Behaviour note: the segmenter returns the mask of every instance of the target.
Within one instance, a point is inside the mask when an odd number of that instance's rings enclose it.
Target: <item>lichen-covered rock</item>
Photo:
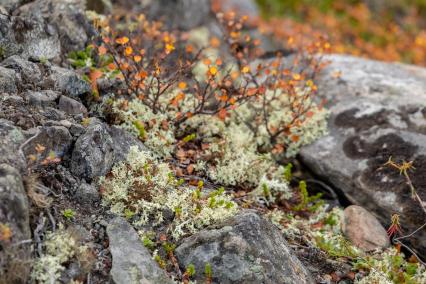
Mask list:
[[[59,96],[60,95],[56,92],[50,90],[46,90],[44,91],[27,91],[24,93],[22,95],[29,104],[35,106],[39,107],[56,106],[56,101]]]
[[[301,157],[306,165],[345,194],[351,202],[362,206],[379,217],[383,224],[388,224],[393,213],[400,214],[404,232],[409,233],[423,224],[426,217],[418,202],[412,199],[410,190],[403,175],[395,168],[383,165],[391,158],[399,164],[405,161],[414,161],[413,165],[415,169],[408,171],[413,183],[421,199],[426,200],[425,178],[426,164],[426,69],[402,64],[380,62],[347,56],[338,56],[334,55],[324,58],[331,61],[320,77],[318,83],[320,91],[330,103],[329,134],[301,150]],[[410,237],[411,246],[424,253],[426,252],[426,231],[422,230]]]
[[[0,93],[17,94],[16,78],[16,74],[14,70],[8,69],[0,66]]]
[[[211,264],[213,283],[314,283],[308,271],[292,252],[279,229],[269,222],[252,212],[246,212],[235,216],[222,223],[200,232],[188,238],[177,248],[175,252],[181,267],[184,269],[193,263],[196,271],[195,280],[202,283],[206,280],[203,274],[206,264]]]
[[[79,96],[90,92],[90,85],[85,81],[74,71],[56,66],[51,67],[51,73],[49,77],[46,81],[47,86],[53,86],[54,90],[60,92],[64,95],[78,98]]]
[[[73,151],[71,161],[71,171],[72,173],[89,181],[96,177],[105,175],[111,170],[114,160],[114,152],[113,141],[108,131],[108,126],[100,122],[96,122],[88,126],[85,133],[78,138]]]
[[[22,171],[26,168],[26,162],[23,154],[20,150],[20,146],[25,142],[25,137],[22,132],[19,128],[14,126],[12,122],[0,118],[0,163],[8,164]]]
[[[136,146],[141,150],[147,150],[143,143],[133,135],[121,128],[115,127],[117,126],[113,126],[109,128],[109,133],[113,141],[113,146],[114,150],[115,158],[114,162],[118,162],[122,161],[126,159],[131,147]]]
[[[107,232],[109,239],[110,249],[112,256],[112,268],[110,273],[113,281],[117,284],[139,283],[154,284],[163,284],[174,283],[165,273],[152,258],[152,257],[147,248],[143,246],[136,232],[125,219],[119,217],[112,220],[107,227]]]
[[[17,170],[8,164],[0,164],[0,228],[1,232],[0,245],[1,248],[0,253],[0,282],[5,283],[26,283],[29,272],[28,264],[31,253],[30,244],[24,241],[31,239],[31,234],[29,222],[29,207],[26,193],[21,176]]]
[[[41,39],[34,38],[34,41],[29,41],[24,45],[33,44],[32,48],[27,48],[33,56],[40,56],[37,52],[42,52],[50,58],[54,57],[56,51],[66,55],[70,51],[83,49],[93,32],[92,27],[85,17],[85,1],[81,0],[36,0],[20,7],[15,13],[21,17],[26,19],[30,19],[45,28],[42,34],[40,31]],[[43,47],[52,50],[48,53],[42,49]]]
[[[388,247],[390,244],[389,238],[386,231],[377,219],[377,218],[361,206],[352,205],[344,209],[342,224],[342,233],[356,246],[365,251],[372,251],[376,249],[382,249]]]
[[[12,55],[14,56],[9,57],[0,63],[0,66],[2,66],[9,69],[13,69],[17,74],[19,74],[24,84],[31,85],[29,84],[36,85],[42,78],[42,74],[38,65],[32,62],[28,61],[17,55]]]

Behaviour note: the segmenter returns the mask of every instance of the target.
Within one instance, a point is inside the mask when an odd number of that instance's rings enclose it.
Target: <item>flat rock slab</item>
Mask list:
[[[253,212],[249,211],[235,216],[218,225],[202,231],[186,239],[175,251],[180,265],[184,269],[192,263],[195,267],[194,279],[199,283],[206,283],[204,272],[206,264],[211,264],[213,283],[288,283],[296,283],[300,284],[309,283],[314,283],[309,273],[288,246],[280,230],[271,223]]]
[[[126,220],[120,217],[117,217],[110,222],[107,228],[107,232],[110,244],[110,249],[112,256],[112,268],[110,273],[115,284],[127,284],[131,283],[150,284],[168,284],[174,283],[165,273],[152,258],[152,257],[147,248],[142,245],[136,232]]]
[[[301,157],[305,164],[314,172],[343,192],[351,202],[363,206],[378,217],[383,224],[388,224],[393,213],[400,214],[404,232],[409,233],[424,224],[426,216],[417,202],[412,199],[410,190],[403,175],[395,168],[383,165],[391,158],[399,164],[405,161],[414,161],[415,170],[408,172],[422,200],[426,199],[426,69],[402,64],[386,63],[347,56],[332,55],[324,58],[331,61],[320,77],[318,84],[322,95],[328,100],[331,113],[329,120],[329,134],[301,150]],[[422,230],[412,237],[410,245],[423,253],[426,253],[426,230]]]

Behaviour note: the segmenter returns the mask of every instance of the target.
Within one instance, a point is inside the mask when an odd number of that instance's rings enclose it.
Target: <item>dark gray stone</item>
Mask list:
[[[66,55],[69,51],[84,49],[90,37],[93,33],[92,27],[85,16],[85,0],[37,0],[20,7],[16,14],[24,18],[29,18],[44,28],[43,33],[39,32],[40,38],[33,41],[29,41],[25,44],[31,44],[31,48],[27,48],[30,55],[40,59],[41,55],[48,59],[53,58],[61,53]]]
[[[23,96],[29,104],[34,106],[41,107],[54,106],[56,105],[56,101],[59,96],[60,95],[56,92],[49,90],[45,90],[47,91],[28,91],[23,94]]]
[[[119,128],[115,126],[111,126],[109,130],[109,134],[110,134],[113,141],[113,145],[115,157],[115,162],[119,162],[126,159],[131,146],[137,146],[141,150],[147,150],[143,143],[133,135],[123,129]]]
[[[27,264],[30,262],[31,250],[29,240],[31,240],[31,234],[29,220],[29,206],[27,196],[21,176],[18,170],[7,164],[0,164],[0,224],[10,229],[12,233],[9,240],[0,240],[0,282],[7,283],[25,283],[29,275],[29,268]]]
[[[65,96],[61,96],[59,100],[58,108],[68,114],[73,115],[82,114],[86,116],[87,114],[87,110],[85,106],[81,103],[78,101],[71,98]]]
[[[8,69],[0,66],[0,93],[15,94],[17,93],[16,78],[16,74],[14,70]]]
[[[90,184],[83,182],[77,189],[75,194],[75,198],[81,203],[89,206],[99,202],[100,200],[100,195],[96,187]]]
[[[182,268],[186,268],[190,264],[194,264],[196,272],[195,281],[202,283],[206,280],[203,272],[207,263],[211,264],[214,283],[286,283],[290,284],[297,283],[314,283],[308,271],[292,252],[279,229],[269,222],[253,212],[245,212],[233,217],[222,223],[200,232],[184,240],[182,244],[176,249],[175,253]]]
[[[34,133],[31,138],[25,145],[23,149],[25,156],[34,155],[38,154],[36,150],[37,145],[45,146],[45,150],[41,153],[40,160],[44,159],[51,155],[52,151],[56,157],[61,159],[67,155],[71,147],[72,141],[72,137],[67,128],[62,126],[44,126],[39,129],[33,129],[28,132]]]
[[[158,265],[153,259],[148,249],[142,245],[136,232],[125,219],[119,217],[114,219],[108,224],[107,231],[109,239],[110,249],[112,256],[112,268],[110,272],[112,279],[115,284],[142,283],[163,284],[174,283]]]
[[[27,84],[31,83],[35,85],[41,81],[42,75],[40,69],[37,64],[31,62],[24,59],[21,56],[15,55],[10,57],[9,57],[0,63],[0,65],[6,68],[15,70],[15,72],[21,76],[23,82]]]
[[[25,158],[23,154],[20,150],[20,146],[25,142],[25,137],[20,128],[13,126],[15,125],[11,122],[0,118],[0,163],[9,164],[23,172],[26,167],[26,162]]]
[[[95,123],[87,127],[86,132],[78,138],[73,151],[71,161],[71,169],[72,173],[89,181],[96,177],[107,174],[111,170],[114,160],[114,152],[113,141],[108,131],[108,126],[102,123]]]
[[[343,192],[350,201],[365,208],[377,216],[383,224],[389,224],[391,215],[395,213],[400,214],[404,233],[412,232],[424,223],[426,216],[419,203],[411,198],[410,190],[404,177],[397,169],[384,165],[391,156],[394,161],[400,164],[404,161],[414,161],[414,169],[408,173],[422,200],[426,200],[425,178],[426,166],[426,69],[402,64],[380,62],[347,56],[332,55],[324,58],[331,61],[318,80],[319,89],[324,97],[330,102],[329,134],[301,150],[300,155],[306,165],[316,174]],[[421,230],[408,239],[411,247],[418,249],[422,253],[426,253],[426,230]],[[336,72],[341,72],[341,77],[335,78]]]
[[[90,85],[85,81],[74,71],[56,66],[51,67],[51,74],[48,79],[48,84],[53,85],[54,90],[60,92],[65,95],[72,97],[78,97],[91,91]]]

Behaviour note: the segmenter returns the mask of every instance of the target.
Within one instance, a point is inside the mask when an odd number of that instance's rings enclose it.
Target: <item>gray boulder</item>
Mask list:
[[[29,104],[38,107],[56,106],[56,101],[59,96],[60,95],[56,92],[50,90],[47,90],[43,91],[27,91],[21,95],[26,99],[26,100]]]
[[[245,212],[211,228],[202,231],[184,240],[182,244],[175,251],[180,266],[184,269],[193,263],[196,271],[195,280],[203,284],[206,279],[204,275],[205,265],[210,264],[212,268],[213,283],[301,283],[314,283],[308,271],[292,252],[279,229],[269,222],[253,212]]]
[[[115,126],[109,127],[109,133],[113,141],[113,145],[115,157],[114,163],[122,161],[126,159],[130,149],[133,146],[137,146],[141,150],[148,150],[141,141],[131,134],[125,130]]]
[[[125,219],[119,217],[112,220],[107,227],[107,232],[109,239],[110,249],[112,257],[112,268],[110,272],[112,279],[115,284],[142,283],[151,284],[163,284],[174,283],[158,265],[153,259],[147,248],[143,246],[136,232]]]
[[[29,221],[29,207],[26,193],[21,176],[17,170],[8,164],[0,164],[0,225],[4,239],[0,239],[0,282],[5,283],[26,283],[29,275],[30,269],[29,265],[31,254],[31,235]]]
[[[94,178],[100,176],[107,174],[111,170],[114,160],[114,152],[113,141],[108,131],[108,126],[99,122],[88,126],[85,133],[78,138],[73,151],[71,159],[71,172],[76,175],[90,181]]]
[[[16,74],[14,70],[8,69],[0,66],[0,93],[16,94],[18,90],[16,84]]]
[[[36,155],[38,154],[36,149],[38,145],[45,147],[44,151],[40,153],[40,159],[42,160],[54,153],[56,157],[61,159],[67,155],[71,147],[72,141],[72,137],[67,128],[63,126],[44,126],[39,129],[31,129],[28,131],[31,137],[27,142],[23,148],[23,151],[26,157],[30,155]]]
[[[90,92],[91,90],[90,85],[85,81],[74,71],[56,66],[51,67],[51,73],[46,82],[47,86],[53,86],[54,90],[60,92],[64,95],[77,98],[82,95]]]
[[[338,56],[334,55],[324,58],[332,61],[319,78],[318,84],[323,96],[330,102],[329,134],[301,150],[300,155],[305,164],[315,173],[343,192],[352,203],[363,206],[378,217],[385,224],[389,224],[392,213],[400,214],[404,233],[410,233],[424,223],[426,215],[417,201],[413,200],[404,176],[395,168],[383,165],[391,158],[397,163],[413,161],[415,169],[409,170],[409,175],[420,197],[426,201],[426,181],[424,173],[426,169],[426,69],[397,63],[385,63],[347,56]],[[421,230],[410,238],[410,245],[426,254],[426,230]],[[340,77],[335,75],[341,72]]]
[[[19,8],[16,14],[25,19],[30,19],[44,27],[44,37],[32,42],[34,46],[30,50],[35,55],[39,52],[44,52],[41,47],[47,48],[49,52],[44,56],[49,55],[49,59],[58,52],[65,54],[71,51],[83,49],[92,34],[91,26],[85,17],[85,5],[86,1],[82,0],[35,0]]]
[[[13,126],[15,125],[11,122],[0,118],[0,163],[8,164],[18,169],[23,172],[26,167],[26,161],[23,154],[20,150],[20,146],[24,143],[25,137],[22,132],[20,128]]]
[[[22,56],[14,55],[9,57],[0,63],[0,66],[2,66],[9,69],[13,69],[17,74],[20,74],[23,83],[35,85],[42,80],[42,75],[40,69],[37,64],[26,60],[21,57]]]

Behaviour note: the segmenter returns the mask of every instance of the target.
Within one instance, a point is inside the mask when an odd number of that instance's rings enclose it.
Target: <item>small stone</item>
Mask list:
[[[94,178],[100,176],[107,174],[111,170],[114,160],[114,154],[113,141],[108,131],[108,125],[101,123],[91,124],[87,129],[85,133],[78,138],[73,151],[71,161],[71,172],[76,175],[90,181]]]
[[[16,74],[14,70],[5,68],[0,66],[0,93],[17,94],[16,78]]]
[[[112,267],[110,272],[113,282],[117,284],[137,283],[168,284],[174,283],[158,265],[153,259],[147,248],[143,246],[136,232],[125,219],[118,217],[109,222],[107,229],[112,257]]]
[[[96,187],[90,184],[83,182],[77,190],[75,196],[77,200],[86,205],[94,205],[92,204],[100,201],[100,195]]]
[[[345,236],[357,247],[365,251],[371,251],[377,249],[385,248],[389,246],[390,242],[386,231],[375,216],[362,207],[355,205],[351,205],[344,210],[344,213],[342,225],[342,230]]]
[[[2,66],[9,69],[13,69],[16,73],[21,75],[22,80],[26,83],[36,84],[40,81],[42,77],[40,69],[37,64],[26,60],[21,57],[17,55],[12,55],[14,56],[9,57],[2,62],[1,62],[0,66]]]
[[[55,102],[59,95],[59,94],[55,92],[50,90],[45,90],[47,91],[28,91],[23,94],[24,98],[26,99],[28,103],[34,106],[40,107],[53,106],[56,104]]]
[[[81,78],[78,74],[71,70],[55,66],[54,65],[51,69],[52,73],[48,79],[48,84],[53,84],[53,88],[57,91],[67,96],[74,97],[79,97],[79,96],[90,92],[90,87],[88,83]]]
[[[76,100],[73,99],[66,96],[61,96],[59,100],[58,108],[66,113],[71,115],[75,115],[80,114],[87,115],[87,110],[85,106],[81,103]]]

